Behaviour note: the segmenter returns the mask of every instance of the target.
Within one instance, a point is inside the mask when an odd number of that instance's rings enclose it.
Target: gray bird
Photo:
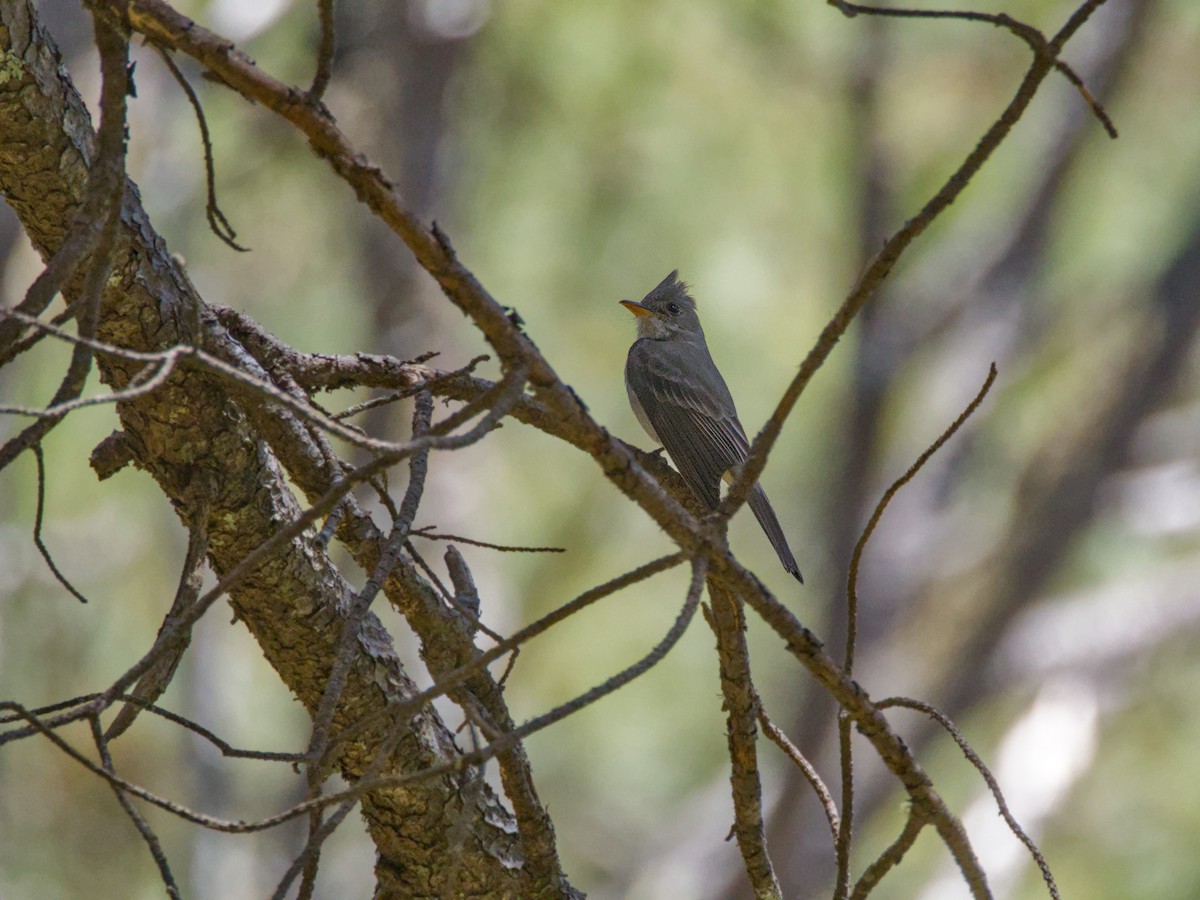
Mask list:
[[[721,480],[729,482],[749,454],[749,443],[727,386],[710,355],[694,301],[674,270],[640,302],[621,300],[621,304],[637,317],[638,335],[628,353],[625,371],[627,394],[636,417],[649,436],[666,450],[689,488],[711,510],[719,505]],[[803,584],[802,576],[775,514],[761,485],[755,484],[747,501],[786,570]]]

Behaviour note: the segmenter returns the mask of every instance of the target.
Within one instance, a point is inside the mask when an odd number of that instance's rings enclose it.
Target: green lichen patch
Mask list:
[[[21,80],[25,74],[25,65],[21,58],[10,50],[0,51],[0,87],[6,84],[11,80]]]

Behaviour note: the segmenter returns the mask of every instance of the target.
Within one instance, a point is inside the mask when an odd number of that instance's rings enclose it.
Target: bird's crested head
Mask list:
[[[678,270],[674,270],[640,301],[620,300],[627,310],[637,317],[639,338],[644,337],[656,340],[666,340],[681,336],[698,336],[703,341],[703,334],[696,310],[696,303],[689,293],[687,284],[678,278]]]

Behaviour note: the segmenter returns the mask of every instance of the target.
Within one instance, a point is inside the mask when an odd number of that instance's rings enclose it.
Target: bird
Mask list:
[[[637,419],[652,440],[664,448],[688,487],[707,508],[715,510],[720,502],[720,481],[731,482],[749,455],[749,441],[740,422],[731,393],[712,359],[689,288],[674,270],[639,302],[627,300],[618,301],[637,318],[638,333],[626,357],[625,378],[629,402]],[[787,572],[803,584],[803,579],[777,517],[761,485],[755,484],[748,496],[748,503]]]

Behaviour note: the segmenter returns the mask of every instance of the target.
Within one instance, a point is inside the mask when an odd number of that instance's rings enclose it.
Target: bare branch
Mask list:
[[[204,156],[207,195],[206,208],[206,215],[211,231],[226,245],[239,252],[248,252],[250,248],[241,245],[236,242],[236,233],[217,203],[215,169],[211,138],[203,108],[195,91],[168,52],[161,47],[157,47],[160,56],[176,81],[184,92],[195,114],[200,131]]]
[[[745,618],[740,599],[718,584],[710,582],[711,614],[706,617],[717,639],[720,678],[724,709],[727,715],[726,729],[731,769],[730,775],[734,816],[734,829],[747,874],[757,898],[782,898],[782,891],[768,852],[762,812],[762,792],[756,743],[757,739],[756,722],[762,709],[751,678],[749,652],[745,637]]]
[[[858,600],[857,585],[863,552],[888,505],[898,492],[909,483],[929,460],[962,426],[979,407],[992,387],[997,376],[997,367],[992,363],[983,384],[975,396],[961,413],[947,428],[885,492],[876,506],[853,551],[849,569],[847,592],[849,608],[849,625],[845,653],[845,668],[848,674],[853,671],[854,659]]]
[[[864,900],[890,870],[899,863],[915,842],[926,823],[915,807],[911,807],[902,832],[866,869],[855,884],[850,896],[851,900]]]
[[[758,720],[765,733],[785,754],[795,764],[814,791],[820,801],[830,827],[834,845],[837,843],[840,818],[831,793],[812,764],[778,726],[767,715],[759,701]]]
[[[86,258],[91,257],[78,301],[72,305],[81,337],[90,337],[95,331],[101,297],[108,277],[120,230],[122,199],[125,192],[125,151],[126,97],[129,90],[128,40],[106,17],[96,13],[93,18],[102,74],[101,121],[98,137],[98,156],[89,173],[87,189],[72,232],[19,306],[28,315],[37,316],[49,303],[55,293],[69,280]],[[84,344],[75,345],[68,368],[49,406],[53,407],[78,397],[91,370],[92,350]],[[59,415],[39,419],[0,447],[0,471],[20,453],[38,443],[63,417]],[[15,341],[19,331],[8,336]]]
[[[36,443],[32,447],[36,462],[37,474],[37,493],[35,519],[33,534],[34,544],[53,575],[66,590],[79,601],[86,604],[88,600],[61,572],[43,541],[41,533],[44,519],[45,485],[46,480],[43,450],[40,443]]]
[[[196,601],[202,585],[201,577],[208,548],[207,499],[202,497],[190,531],[188,545],[179,583],[174,600],[158,632],[155,643],[149,652],[155,659],[153,664],[138,680],[131,693],[140,703],[124,705],[104,734],[104,742],[110,742],[127,730],[145,704],[153,704],[168,687],[191,640],[191,628],[173,628],[172,623],[187,611]]]
[[[182,896],[158,837],[124,792],[116,784],[110,783],[118,802],[132,822],[146,844],[158,869],[168,896],[172,900],[182,900]],[[101,763],[106,771],[115,775],[115,769],[106,737],[102,734],[98,715],[88,716],[93,739],[101,759]]]
[[[728,490],[719,508],[721,514],[729,516],[739,508],[761,475],[769,453],[780,433],[784,422],[816,373],[830,355],[843,334],[865,305],[875,294],[902,254],[961,193],[1024,114],[1041,84],[1054,68],[1054,62],[1064,45],[1105,0],[1085,0],[1047,44],[1047,54],[1036,54],[1023,80],[1009,104],[946,182],[903,227],[893,234],[874,257],[838,310],[824,328],[770,417],[753,441],[748,458]]]
[[[902,707],[922,712],[938,723],[956,742],[967,759],[985,780],[1001,814],[1012,833],[1025,845],[1038,867],[1052,898],[1059,900],[1059,893],[1049,866],[1040,850],[1012,815],[998,783],[994,776],[958,729],[948,717],[930,704],[904,697],[892,697],[879,702],[879,708]]]
[[[868,6],[841,0],[826,0],[850,19],[859,14],[903,18],[940,19],[953,19],[988,23],[1007,30],[1025,42],[1035,54],[1049,56],[1054,66],[1078,91],[1111,138],[1115,139],[1118,135],[1115,126],[1103,108],[1088,90],[1079,76],[1071,67],[1052,53],[1051,43],[1041,31],[1004,13],[995,14],[972,11],[912,9]]]
[[[330,81],[336,46],[336,36],[334,22],[334,0],[317,0],[320,39],[315,76],[312,84],[307,93],[308,101],[315,104],[319,103]]]
[[[505,545],[488,542],[462,536],[443,533],[436,531],[437,526],[426,526],[412,531],[412,536],[438,541],[451,541],[494,550],[501,552],[524,553],[563,553],[567,550],[561,547]]]

